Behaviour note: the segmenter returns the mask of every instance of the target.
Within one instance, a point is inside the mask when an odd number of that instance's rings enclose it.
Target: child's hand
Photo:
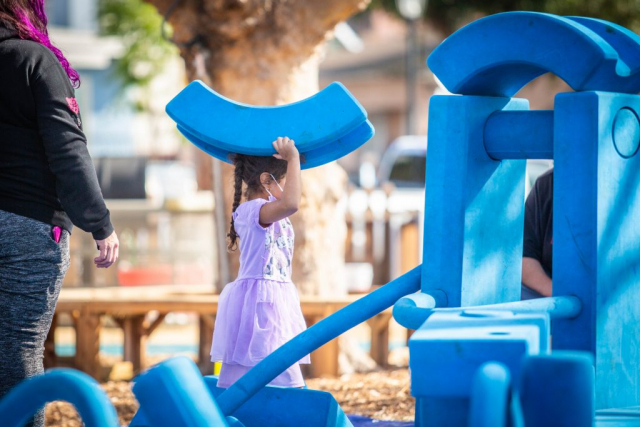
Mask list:
[[[295,146],[295,142],[287,137],[278,137],[276,141],[273,142],[273,146],[277,153],[272,156],[282,160],[289,161],[299,157],[299,152]]]

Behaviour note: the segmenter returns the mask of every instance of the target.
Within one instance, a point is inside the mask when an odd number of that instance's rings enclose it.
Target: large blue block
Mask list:
[[[533,79],[547,72],[555,73],[577,91],[596,90],[605,90],[614,92],[637,93],[640,89],[639,63],[640,47],[637,36],[628,30],[605,21],[561,17],[556,15],[528,12],[510,12],[490,16],[469,24],[449,37],[429,56],[428,65],[450,92],[465,95],[512,96]]]
[[[484,130],[487,119],[496,111],[528,109],[528,101],[520,99],[463,96],[433,96],[430,101],[429,120],[429,146],[427,158],[423,251],[422,292],[429,294],[439,291],[445,292],[449,307],[456,307],[499,303],[520,300],[525,160],[495,160],[489,157],[484,146]]]
[[[341,83],[333,83],[317,94],[303,101],[281,106],[266,107],[243,104],[228,99],[215,92],[199,81],[193,81],[166,106],[167,114],[176,122],[181,133],[199,148],[218,159],[229,162],[229,154],[236,153],[263,156],[270,156],[276,152],[271,144],[278,136],[287,136],[295,140],[299,151],[304,156],[303,169],[319,166],[344,156],[361,146],[373,136],[374,130],[364,109]]]
[[[417,397],[470,397],[474,374],[485,362],[498,361],[507,366],[516,379],[519,374],[522,360],[525,355],[547,353],[549,343],[549,323],[547,314],[533,315],[516,315],[506,312],[461,311],[460,313],[434,313],[419,330],[414,333],[409,341],[412,384],[412,394]]]
[[[639,96],[597,92],[558,94],[555,105],[554,233],[553,239],[554,293],[560,295],[576,295],[582,302],[583,308],[579,317],[569,320],[559,320],[553,324],[554,348],[588,351],[595,356],[597,408],[624,407],[640,404],[640,327],[640,267],[640,157],[637,153],[640,140],[640,100]]]

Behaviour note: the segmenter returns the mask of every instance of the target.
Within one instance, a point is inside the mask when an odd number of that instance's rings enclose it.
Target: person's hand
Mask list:
[[[97,246],[100,251],[100,255],[98,257],[94,258],[94,262],[97,268],[108,268],[118,260],[119,256],[119,241],[115,231],[110,235],[110,236],[103,240],[96,240]]]
[[[295,142],[287,137],[278,137],[276,141],[273,142],[273,146],[277,153],[272,156],[287,161],[294,159],[299,157],[299,153],[295,145]]]

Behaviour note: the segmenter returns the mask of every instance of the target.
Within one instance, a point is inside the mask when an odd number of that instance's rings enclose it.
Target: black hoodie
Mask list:
[[[81,118],[69,78],[56,57],[51,51],[39,43],[20,39],[15,32],[0,21],[0,210],[27,217],[72,231],[72,223],[93,235],[94,239],[101,240],[109,236],[113,231],[109,212],[104,202],[82,129]]]

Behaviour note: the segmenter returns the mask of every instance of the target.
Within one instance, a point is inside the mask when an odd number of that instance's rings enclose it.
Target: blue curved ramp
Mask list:
[[[640,56],[640,41],[636,35],[621,27],[604,21],[582,18],[567,18],[549,14],[530,12],[507,12],[483,18],[468,25],[446,39],[430,56],[427,61],[430,68],[449,91],[455,94],[511,97],[530,81],[543,74],[551,72],[559,76],[576,91],[592,90],[631,93],[640,92],[640,78],[638,64]]]
[[[238,103],[220,95],[200,81],[193,81],[166,106],[167,114],[177,123],[179,131],[197,147],[218,159],[229,162],[229,154],[236,153],[263,156],[269,156],[276,153],[271,144],[278,136],[287,136],[295,140],[299,151],[304,157],[303,169],[319,166],[342,157],[361,146],[373,136],[374,128],[368,120],[366,111],[341,83],[333,83],[317,94],[302,101],[281,106],[264,107]]]
[[[66,401],[74,405],[80,415],[86,427],[119,427],[119,422],[115,410],[106,394],[97,382],[84,373],[70,369],[53,369],[42,375],[35,376],[22,382],[8,393],[0,402],[0,418],[2,427],[22,427],[28,419],[47,403],[59,400]]]

